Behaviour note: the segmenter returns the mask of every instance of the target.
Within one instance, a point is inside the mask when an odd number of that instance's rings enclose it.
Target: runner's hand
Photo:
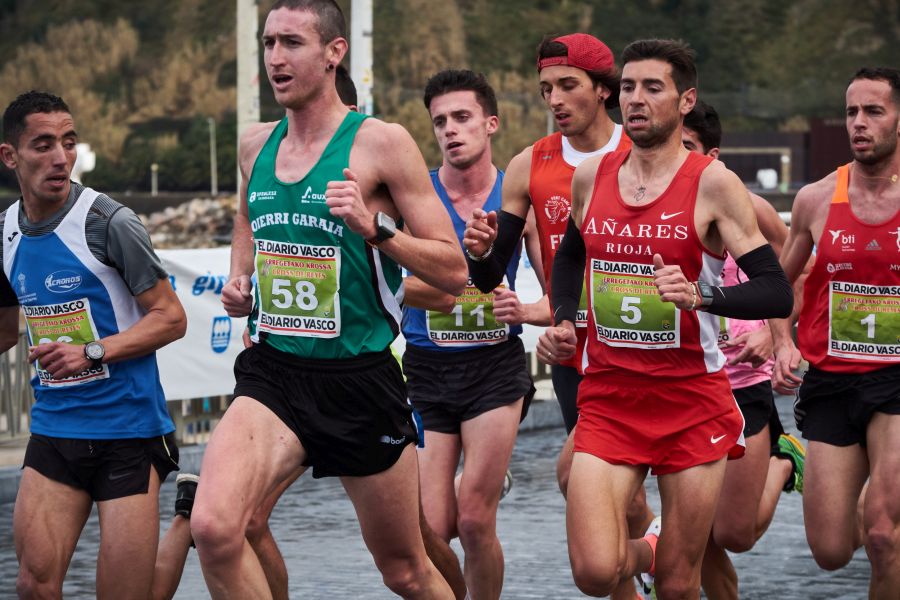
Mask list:
[[[687,280],[679,265],[665,265],[662,258],[659,254],[654,254],[653,258],[654,268],[654,281],[662,301],[674,303],[678,309],[690,310],[693,302],[696,309],[700,303],[700,298],[696,294],[692,283]]]
[[[801,354],[790,339],[775,349],[775,361],[772,382],[774,390],[780,394],[789,395],[793,395],[802,382],[802,378],[798,377],[793,373],[798,369],[801,358]]]
[[[231,279],[222,287],[221,301],[229,317],[245,317],[250,314],[252,307],[252,284],[248,275],[241,275]]]
[[[84,355],[84,345],[58,342],[50,342],[29,347],[28,362],[37,360],[42,368],[49,372],[53,378],[57,380],[83,372],[90,367],[91,363]]]
[[[242,341],[245,349],[250,348],[253,344],[250,335],[249,328],[245,328],[242,335]]]
[[[329,181],[325,192],[326,204],[329,208],[330,214],[342,218],[350,230],[366,239],[371,239],[375,237],[377,232],[374,220],[374,216],[367,208],[361,194],[356,174],[348,168],[343,169],[344,181]]]
[[[746,333],[739,336],[726,342],[726,346],[733,347],[744,345],[738,355],[728,362],[729,365],[735,365],[739,363],[749,363],[754,368],[758,368],[764,364],[772,355],[773,349],[773,342],[771,333],[768,327],[764,327],[755,331]]]
[[[494,289],[494,297],[493,310],[496,321],[510,325],[519,325],[527,321],[527,317],[525,307],[519,300],[516,292],[507,288],[506,287]]]
[[[497,213],[494,211],[486,212],[480,209],[475,209],[472,214],[472,218],[467,221],[463,241],[466,248],[471,255],[476,257],[484,255],[492,245],[497,236]]]
[[[574,324],[565,320],[560,326],[548,327],[538,340],[536,350],[540,361],[550,365],[559,364],[560,361],[567,360],[575,355],[577,340]]]

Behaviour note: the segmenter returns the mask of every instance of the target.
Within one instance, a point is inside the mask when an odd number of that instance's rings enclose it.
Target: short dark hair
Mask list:
[[[698,99],[694,107],[684,118],[683,127],[696,133],[702,146],[703,144],[704,153],[708,153],[712,149],[721,147],[722,129],[720,120],[716,110],[710,105]]]
[[[25,119],[31,114],[60,112],[71,113],[67,104],[59,97],[50,93],[32,90],[19,95],[6,109],[3,116],[3,131],[4,141],[17,147],[20,137],[25,129]]]
[[[884,81],[889,84],[892,90],[892,99],[895,105],[900,109],[900,69],[885,67],[861,67],[854,75],[849,83],[863,79],[869,80]]]
[[[343,13],[334,0],[277,0],[272,7],[271,11],[283,8],[291,10],[308,11],[316,15],[318,22],[316,30],[320,37],[322,44],[326,44],[339,37],[346,38],[346,21]]]
[[[606,98],[604,105],[608,109],[613,109],[618,108],[619,104],[618,98],[620,86],[621,75],[619,70],[614,67],[612,71],[599,71],[585,70],[592,82],[595,89],[598,84],[602,84],[611,91],[610,97]],[[555,34],[551,34],[544,37],[538,47],[537,51],[538,61],[548,58],[568,56],[568,50],[567,46],[555,40],[561,36]]]
[[[431,77],[426,84],[423,99],[426,109],[430,110],[430,104],[435,97],[456,91],[472,91],[475,95],[477,101],[487,116],[498,116],[498,105],[494,91],[482,73],[476,73],[470,70],[457,70],[449,69],[438,72]]]
[[[354,106],[358,105],[358,97],[355,85],[347,69],[343,64],[339,64],[336,68],[335,75],[335,84],[337,92],[343,104],[348,106],[352,105]]]
[[[672,68],[672,77],[679,95],[692,88],[696,88],[698,84],[698,77],[695,62],[695,52],[689,47],[687,43],[680,40],[669,40],[651,39],[649,40],[639,40],[631,43],[623,50],[622,59],[623,65],[635,61],[657,59],[668,63]]]

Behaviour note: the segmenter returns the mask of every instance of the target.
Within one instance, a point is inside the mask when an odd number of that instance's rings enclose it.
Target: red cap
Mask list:
[[[610,72],[615,70],[614,55],[602,41],[591,35],[582,33],[575,33],[556,38],[551,41],[563,44],[567,49],[567,56],[551,57],[539,59],[537,65],[538,71],[546,67],[556,65],[566,65],[579,68],[586,71]]]

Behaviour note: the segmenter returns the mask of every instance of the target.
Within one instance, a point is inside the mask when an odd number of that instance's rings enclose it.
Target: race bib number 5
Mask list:
[[[23,309],[30,340],[34,345],[56,342],[72,344],[85,344],[99,338],[91,313],[90,302],[86,297],[68,302],[49,305],[24,305]],[[84,384],[90,381],[109,378],[109,367],[105,363],[97,368],[90,367],[83,372],[61,379],[55,379],[36,361],[36,370],[40,386],[61,387]]]
[[[257,329],[280,335],[331,338],[340,336],[340,306],[339,291],[341,248],[334,246],[319,246],[263,240],[256,240],[256,263],[260,300],[260,311]]]
[[[847,359],[885,361],[897,361],[900,357],[900,286],[883,286],[832,281],[830,285],[829,355]]]
[[[438,346],[448,346],[489,345],[496,344],[507,340],[509,335],[509,326],[496,320],[493,313],[493,293],[482,293],[470,280],[462,294],[456,298],[456,303],[452,312],[448,314],[429,310],[426,314],[429,339]]]
[[[671,303],[661,301],[653,279],[653,265],[592,259],[590,267],[591,303],[598,340],[610,346],[649,349],[664,349],[680,347],[680,311]]]

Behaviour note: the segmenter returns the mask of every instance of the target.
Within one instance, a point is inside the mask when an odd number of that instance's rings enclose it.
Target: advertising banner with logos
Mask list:
[[[168,401],[231,394],[234,386],[233,364],[236,357],[243,348],[242,335],[246,325],[246,318],[228,318],[221,304],[221,290],[227,280],[230,262],[230,248],[163,250],[157,251],[187,315],[188,327],[184,337],[158,351],[157,356],[162,384]],[[542,292],[528,260],[523,256],[518,275],[517,288],[520,299],[525,303],[539,300]],[[527,351],[533,351],[542,328],[525,326],[522,338]],[[401,336],[393,345],[401,354],[405,344]]]

